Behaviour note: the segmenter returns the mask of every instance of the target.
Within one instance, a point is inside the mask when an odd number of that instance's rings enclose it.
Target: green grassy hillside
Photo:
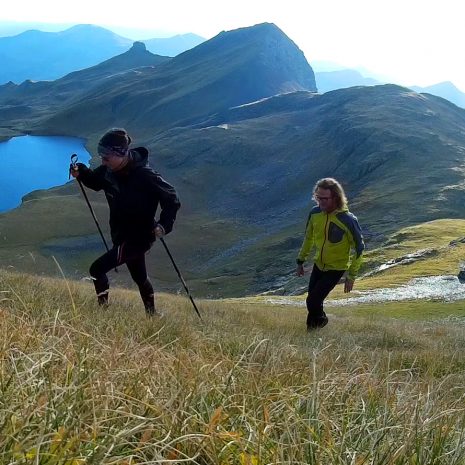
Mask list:
[[[395,286],[400,284],[404,284],[413,278],[423,276],[448,275],[457,275],[461,262],[465,260],[465,220],[443,219],[420,224],[402,229],[390,236],[380,247],[366,253],[364,270],[374,270],[378,266],[386,263],[390,260],[398,259],[417,252],[424,254],[424,258],[418,258],[410,263],[394,266],[378,273],[365,277],[360,283],[362,289],[373,289],[379,287]]]
[[[303,308],[272,306],[252,301],[198,301],[205,323],[201,325],[185,296],[160,295],[157,300],[167,313],[164,319],[147,320],[135,291],[115,289],[110,308],[97,308],[90,284],[69,283],[61,278],[47,279],[0,271],[0,423],[0,462],[14,464],[139,464],[146,463],[239,464],[300,463],[311,464],[426,464],[461,465],[465,464],[464,366],[463,310],[453,304],[427,303],[427,307],[435,310],[436,318],[423,319],[422,311],[410,309],[409,319],[393,319],[387,306],[332,311],[330,326],[307,335]]]
[[[180,215],[174,231],[166,240],[190,288],[198,295],[206,297],[253,295],[255,289],[262,289],[275,294],[304,293],[308,282],[295,276],[295,256],[301,244],[301,234],[296,234],[297,226],[264,234],[254,225],[226,219],[220,220],[208,215],[190,211],[186,216]],[[65,195],[55,195],[53,190],[30,196],[20,209],[16,209],[0,217],[0,262],[11,269],[36,274],[53,274],[55,270],[54,256],[58,259],[68,276],[77,279],[87,277],[89,265],[105,250],[100,238],[93,230],[94,223],[74,185],[69,185]],[[465,220],[447,219],[433,221],[401,229],[388,237],[376,248],[366,250],[364,263],[361,272],[362,279],[357,280],[356,290],[366,290],[404,285],[417,276],[457,275],[461,263],[465,258]],[[154,278],[157,289],[175,292],[183,290],[162,246],[156,242],[147,258],[149,274]],[[108,239],[109,235],[107,225],[107,207],[103,196],[91,194],[90,198]],[[413,253],[426,251],[426,255],[411,262],[373,273],[379,266]],[[126,285],[133,282],[123,266],[117,274],[111,272],[111,281],[118,285]],[[41,219],[47,217],[53,218],[53,226]],[[342,292],[336,290],[334,297],[342,297]]]

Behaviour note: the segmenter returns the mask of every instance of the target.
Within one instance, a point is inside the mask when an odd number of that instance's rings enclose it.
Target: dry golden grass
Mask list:
[[[167,313],[164,319],[147,320],[136,292],[118,289],[112,293],[112,306],[103,309],[95,305],[92,285],[0,272],[0,463],[11,464],[223,464],[409,464],[461,465],[465,463],[464,321],[460,318],[423,321],[398,319],[360,308],[336,311],[327,327],[309,334],[304,331],[305,310],[297,307],[276,306],[252,300],[198,301],[205,323],[201,324],[185,296],[160,295],[158,301]]]

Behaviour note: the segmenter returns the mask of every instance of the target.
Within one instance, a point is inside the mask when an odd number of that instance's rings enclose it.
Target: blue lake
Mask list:
[[[65,184],[68,180],[68,175],[71,155],[77,153],[80,162],[88,163],[90,155],[85,148],[83,139],[58,136],[22,136],[13,138],[6,142],[0,143],[0,212],[4,212],[20,205],[23,196],[35,190],[49,188]]]

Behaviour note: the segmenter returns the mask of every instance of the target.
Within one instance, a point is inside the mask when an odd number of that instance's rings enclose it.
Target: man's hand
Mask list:
[[[345,280],[344,289],[344,293],[349,293],[352,291],[354,283],[354,280],[347,278]]]
[[[69,172],[72,177],[75,178],[79,176],[79,167],[76,165],[71,165],[70,168]]]
[[[81,174],[86,171],[89,171],[89,169],[85,164],[81,163],[73,163],[70,166],[70,168],[69,172],[72,177],[73,175],[73,178],[76,178]]]
[[[161,225],[157,225],[154,230],[154,234],[157,238],[161,238],[165,235],[165,231],[163,227]]]
[[[301,277],[302,275],[303,277],[305,272],[303,264],[298,264],[297,267],[296,272],[297,276]]]

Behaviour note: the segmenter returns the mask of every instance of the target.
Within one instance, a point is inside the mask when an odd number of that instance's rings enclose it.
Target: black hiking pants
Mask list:
[[[315,265],[314,265],[311,273],[306,301],[308,313],[307,318],[307,329],[312,329],[325,326],[328,322],[328,319],[323,309],[323,302],[331,291],[336,285],[344,274],[345,270],[334,270],[322,271]]]
[[[149,314],[155,311],[153,287],[147,275],[145,259],[145,253],[150,249],[150,245],[145,244],[141,245],[128,242],[125,242],[118,246],[115,246],[92,263],[89,271],[95,287],[99,303],[102,305],[108,303],[109,281],[107,275],[109,271],[125,263],[132,278],[137,285],[146,310]]]

